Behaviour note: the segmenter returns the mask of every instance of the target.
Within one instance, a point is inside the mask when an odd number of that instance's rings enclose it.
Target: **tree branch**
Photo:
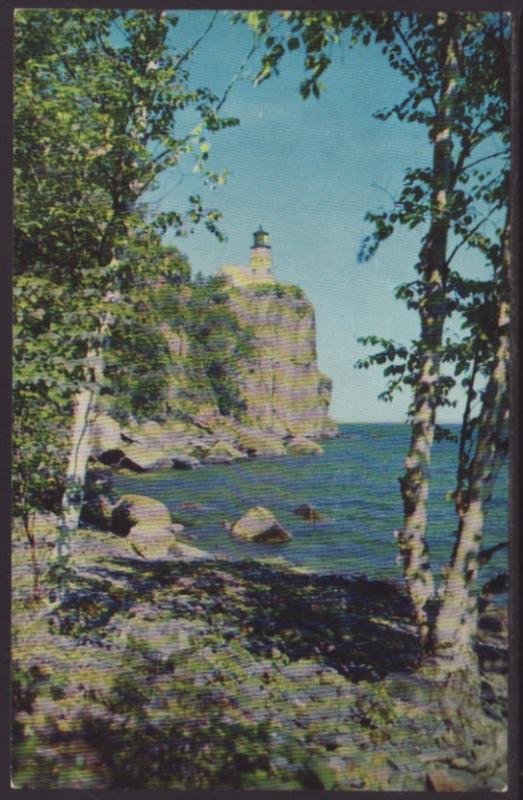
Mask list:
[[[216,108],[216,111],[219,111],[225,102],[233,86],[242,76],[244,70],[251,58],[261,45],[263,40],[255,35],[253,35],[253,43],[247,55],[237,71],[231,80]],[[284,20],[280,20],[271,30],[271,34],[274,34],[283,24]]]
[[[497,157],[501,155],[510,155],[510,150],[509,148],[496,152],[478,159],[470,163],[463,166],[462,169],[463,171],[467,170],[476,165],[489,159]]]
[[[416,56],[402,30],[399,22],[394,21],[393,25],[397,33],[407,50],[411,58],[412,63],[418,71],[423,82],[424,83],[429,94],[429,98],[431,101],[435,111],[437,114],[438,106],[435,97],[435,92],[430,85],[429,81],[422,66]]]
[[[218,112],[225,102],[233,86],[241,77],[246,66],[260,45],[262,40],[254,36],[253,39],[253,43],[247,55],[237,71],[234,75],[226,88],[222,97],[216,107],[216,111]]]
[[[187,60],[194,52],[213,27],[219,12],[215,11],[206,29],[200,36],[178,59],[175,64],[175,69],[177,70],[183,62]]]
[[[479,221],[463,238],[455,247],[446,261],[447,269],[456,254],[459,250],[481,226],[491,217],[494,212],[499,209],[499,205],[494,205],[491,209],[488,214]]]

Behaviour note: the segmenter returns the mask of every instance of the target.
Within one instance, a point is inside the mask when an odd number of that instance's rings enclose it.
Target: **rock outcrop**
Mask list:
[[[280,524],[270,510],[260,506],[256,506],[248,510],[231,528],[230,532],[233,537],[246,541],[270,543],[276,543],[288,541],[292,538],[291,533]]]
[[[218,441],[213,445],[204,459],[204,463],[209,464],[228,464],[235,461],[244,460],[248,458],[247,454],[238,450],[238,449],[226,441]]]
[[[291,439],[287,446],[287,453],[291,455],[322,455],[324,451],[322,447],[316,442],[310,440],[303,436],[296,436]]]
[[[90,445],[91,453],[97,457],[105,451],[116,449],[122,446],[121,430],[118,422],[106,413],[101,410],[97,415],[93,423],[90,433]]]
[[[120,497],[119,501],[112,512],[111,530],[116,533],[123,536],[129,535],[130,530],[138,525],[152,529],[169,528],[171,524],[170,512],[164,504],[159,501],[144,495],[128,494]]]
[[[240,393],[246,405],[246,414],[257,428],[274,431],[283,435],[298,434],[317,437],[335,435],[337,431],[335,424],[328,416],[332,385],[330,379],[319,371],[317,362],[315,317],[313,306],[297,287],[276,285],[272,286],[236,288],[230,292],[229,304],[242,326],[251,328],[254,333],[253,356],[240,365]]]
[[[338,428],[328,415],[332,381],[319,371],[316,353],[316,335],[314,309],[299,287],[270,284],[228,288],[225,303],[237,319],[239,327],[252,333],[250,353],[237,363],[238,397],[245,410],[241,421],[220,414],[211,384],[192,353],[187,332],[164,319],[159,326],[170,354],[168,373],[167,410],[164,416],[138,424],[134,419],[122,428],[101,406],[91,434],[91,453],[101,463],[138,472],[165,469],[192,469],[202,464],[229,464],[251,457],[322,454],[323,450],[313,439],[336,436]]]
[[[174,536],[167,528],[153,528],[146,524],[138,524],[132,528],[127,538],[135,552],[140,556],[148,560],[153,560],[171,558],[176,544]]]
[[[298,516],[309,521],[315,522],[322,520],[322,515],[310,504],[306,503],[299,506],[293,510],[293,513]]]

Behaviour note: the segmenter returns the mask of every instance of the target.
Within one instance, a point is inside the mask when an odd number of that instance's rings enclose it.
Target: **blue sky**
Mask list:
[[[390,195],[398,193],[405,167],[431,164],[431,151],[424,128],[390,119],[386,122],[373,119],[373,111],[389,106],[404,95],[404,79],[392,70],[378,48],[340,46],[333,51],[333,63],[323,77],[326,88],[319,99],[302,100],[297,89],[303,76],[302,55],[298,51],[286,57],[279,74],[255,88],[248,79],[236,82],[221,112],[241,118],[241,125],[220,132],[213,138],[208,165],[216,170],[229,169],[228,182],[214,191],[204,189],[188,162],[184,171],[164,175],[152,199],[157,210],[182,209],[190,192],[199,191],[207,204],[220,208],[226,243],[220,243],[203,228],[175,243],[189,258],[194,273],[212,274],[223,263],[247,264],[253,231],[261,224],[270,232],[277,279],[302,286],[316,310],[318,359],[320,368],[334,380],[331,415],[339,421],[404,421],[409,397],[404,392],[391,404],[376,399],[384,384],[379,369],[356,370],[353,363],[368,352],[356,340],[367,333],[381,335],[406,343],[418,335],[418,317],[393,297],[393,290],[400,282],[413,279],[421,232],[398,230],[367,264],[359,264],[356,257],[363,237],[370,231],[364,212],[390,206]],[[243,61],[253,39],[244,25],[234,25],[222,14],[189,63],[193,85],[207,85],[220,95]],[[172,39],[180,47],[192,43],[207,26],[213,11],[183,11]],[[483,267],[471,252],[461,249],[461,266],[483,275]],[[458,420],[460,408],[441,413],[440,421]]]

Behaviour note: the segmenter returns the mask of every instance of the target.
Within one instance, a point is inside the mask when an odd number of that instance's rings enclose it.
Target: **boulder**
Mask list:
[[[172,556],[172,551],[176,544],[175,536],[167,527],[157,527],[148,523],[139,523],[132,527],[127,539],[135,551],[143,558],[150,560],[169,558]]]
[[[472,776],[446,768],[435,768],[426,772],[427,789],[438,792],[467,792],[476,787],[470,784],[473,782]]]
[[[241,460],[248,458],[247,454],[240,451],[226,441],[217,441],[211,448],[204,459],[204,463],[209,464],[226,464]]]
[[[201,465],[198,459],[192,456],[184,454],[178,454],[173,456],[171,460],[173,468],[177,469],[188,470],[195,469],[201,466]]]
[[[249,455],[265,457],[277,456],[281,456],[285,454],[285,447],[281,437],[268,432],[249,429],[243,429],[238,431],[237,438],[240,445]]]
[[[92,425],[90,436],[90,447],[92,455],[97,457],[102,453],[108,450],[116,449],[122,446],[121,430],[119,424],[111,417],[105,413],[98,413]]]
[[[134,443],[125,448],[124,456],[119,463],[120,466],[138,472],[166,469],[172,467],[172,456],[164,448],[152,446],[144,446],[140,444]]]
[[[323,448],[317,443],[310,440],[305,437],[298,436],[291,439],[287,446],[287,453],[291,455],[320,455],[324,453]]]
[[[299,506],[295,509],[293,511],[294,514],[303,518],[304,519],[315,522],[321,520],[322,518],[321,514],[310,504],[306,503]]]
[[[248,510],[231,528],[230,532],[233,537],[248,541],[274,543],[289,541],[292,537],[291,533],[280,524],[270,510],[260,506],[256,506]]]
[[[111,471],[102,468],[87,471],[82,508],[80,518],[82,523],[95,526],[102,530],[109,530],[111,526],[112,511],[119,499],[113,489]]]
[[[152,531],[163,529],[168,530],[170,537],[174,536],[169,529],[172,524],[169,510],[162,502],[144,495],[127,494],[120,497],[119,501],[112,512],[111,521],[111,530],[118,535],[127,536],[133,527],[137,526]]]
[[[210,455],[204,458],[204,463],[207,465],[231,465],[235,460],[225,455]]]

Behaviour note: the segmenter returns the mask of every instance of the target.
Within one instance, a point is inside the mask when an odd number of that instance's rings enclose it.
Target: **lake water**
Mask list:
[[[398,481],[409,440],[410,427],[400,424],[352,424],[339,426],[343,437],[323,442],[324,456],[301,456],[254,460],[230,465],[215,465],[192,471],[175,470],[135,475],[115,475],[115,488],[119,493],[130,492],[153,496],[167,505],[176,519],[186,524],[188,533],[194,534],[196,547],[235,558],[279,556],[291,564],[321,573],[365,574],[369,577],[401,577],[393,531],[401,526],[402,512]],[[434,445],[431,472],[430,518],[429,541],[433,566],[437,571],[445,564],[451,551],[456,522],[453,502],[444,498],[454,487],[457,443],[443,442]],[[291,542],[274,545],[245,543],[234,540],[220,523],[236,521],[249,508],[256,505],[266,506],[293,535]],[[506,470],[498,478],[485,531],[485,547],[508,539],[508,483]],[[293,509],[304,503],[311,503],[325,518],[320,522],[310,523],[293,514]],[[506,549],[502,549],[482,571],[482,580],[506,569]],[[179,509],[187,501],[205,507],[195,511]]]

